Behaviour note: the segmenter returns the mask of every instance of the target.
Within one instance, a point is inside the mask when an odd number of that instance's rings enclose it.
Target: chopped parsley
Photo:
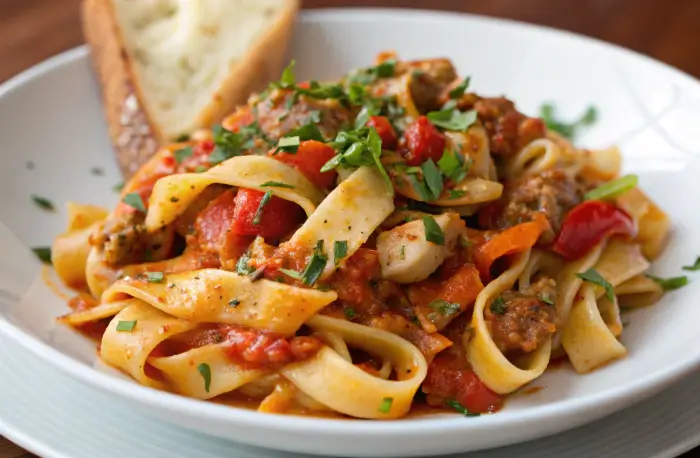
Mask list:
[[[37,256],[38,259],[45,263],[50,264],[51,264],[51,248],[49,247],[36,247],[32,248],[33,253]]]
[[[195,169],[195,173],[202,173],[207,171],[208,169],[206,166],[202,165],[197,165]]]
[[[470,157],[466,162],[461,154],[447,150],[446,149],[437,164],[443,174],[454,182],[457,183],[461,182],[466,176],[470,167],[472,161]]]
[[[440,298],[432,301],[428,306],[437,312],[441,315],[447,317],[454,315],[460,312],[461,310],[460,304],[456,303],[451,303],[445,300]]]
[[[347,256],[347,252],[348,246],[347,241],[343,240],[338,240],[334,242],[334,249],[333,247],[335,265],[338,265],[341,260]]]
[[[400,253],[399,256],[401,260],[405,260],[406,257],[405,252],[405,245],[402,245],[400,249]]]
[[[217,125],[212,128],[213,138],[215,146],[213,151],[209,157],[209,162],[213,164],[217,164],[231,158],[242,154],[242,150],[254,148],[255,140],[255,136],[259,134],[256,122],[250,125],[240,128],[238,133],[228,130],[221,125]]]
[[[137,193],[130,193],[125,195],[121,202],[133,208],[138,211],[145,213],[147,211],[141,195]]]
[[[577,273],[576,276],[586,281],[602,287],[606,290],[606,297],[612,302],[614,302],[614,288],[606,279],[601,276],[599,272],[592,268],[589,268],[588,270],[582,273]]]
[[[241,302],[239,299],[231,299],[228,303],[229,306],[234,308],[238,306]]]
[[[162,272],[145,272],[146,280],[150,283],[159,283],[163,282],[164,277],[164,273]]]
[[[539,300],[544,303],[548,305],[554,305],[555,302],[554,301],[546,292],[541,292],[539,295]]]
[[[236,266],[236,270],[238,274],[244,276],[252,273],[256,270],[250,266],[249,267],[250,255],[248,251],[241,256],[237,262]]]
[[[603,184],[588,192],[584,196],[584,200],[607,200],[616,197],[629,191],[636,187],[638,183],[638,176],[633,174],[629,174],[609,182]]]
[[[687,266],[683,266],[682,269],[688,271],[696,271],[700,270],[700,257],[697,257],[694,264],[692,265]]]
[[[468,411],[468,409],[454,399],[447,399],[445,404],[452,408],[461,413],[465,416],[467,417],[471,417],[480,416],[480,413],[473,413]]]
[[[683,276],[667,278],[666,279],[649,275],[647,276],[657,283],[666,291],[678,289],[685,286],[689,283],[687,276]]]
[[[371,84],[379,78],[388,78],[393,76],[395,71],[396,61],[394,60],[387,60],[373,67],[358,69],[351,73],[348,79],[350,84],[353,85],[365,86]]]
[[[198,371],[201,375],[204,381],[204,387],[206,392],[209,393],[210,389],[211,381],[211,371],[210,366],[206,363],[202,363],[197,366]]]
[[[105,173],[103,169],[99,167],[92,167],[90,171],[92,175],[99,176],[104,176]]]
[[[118,322],[116,327],[116,331],[121,332],[132,332],[136,326],[137,320],[133,320],[131,321],[120,321]]]
[[[362,166],[376,166],[379,171],[393,192],[393,186],[386,170],[380,161],[380,157],[382,153],[381,138],[373,127],[362,127],[362,128],[350,131],[343,131],[339,132],[335,139],[329,143],[338,153],[321,167],[320,171],[325,172],[340,167],[350,168]]]
[[[53,202],[46,198],[40,196],[34,195],[31,196],[31,197],[34,203],[40,208],[44,210],[53,212],[55,209]]]
[[[347,307],[343,310],[345,317],[351,320],[356,317],[356,313],[354,309],[349,307]]]
[[[290,277],[300,281],[303,279],[303,274],[294,270],[283,268],[279,268],[278,271],[279,271]]]
[[[461,98],[469,86],[470,82],[470,77],[466,77],[459,85],[450,90],[448,94],[450,99],[455,100]]]
[[[175,138],[175,142],[179,142],[177,143],[189,141],[191,137],[190,136],[189,134],[184,133]]]
[[[302,273],[289,269],[280,268],[279,271],[290,277],[303,282],[303,283],[312,287],[321,275],[328,261],[327,256],[323,252],[323,240],[319,240],[307,265]]]
[[[502,297],[499,296],[494,299],[491,303],[489,308],[490,310],[493,314],[502,315],[506,313],[507,309],[505,302]]]
[[[433,198],[432,200],[437,200],[442,192],[443,186],[443,178],[441,173],[434,161],[429,159],[420,166],[424,179],[424,181]]]
[[[280,137],[277,148],[275,153],[282,151],[283,152],[296,153],[301,142],[300,137],[298,136],[291,137]]]
[[[477,115],[476,111],[472,110],[463,113],[456,108],[446,109],[447,110],[433,111],[428,113],[427,118],[435,125],[444,129],[454,131],[464,131],[477,120]]]
[[[253,225],[260,225],[262,219],[264,208],[272,197],[272,191],[266,191],[260,201],[259,205],[257,209],[254,217],[252,221]]]
[[[117,192],[121,192],[125,184],[124,182],[120,182],[120,183],[115,184],[112,189],[113,191]]]
[[[457,189],[453,189],[448,191],[448,197],[450,200],[457,199],[463,197],[466,193],[466,191]]]
[[[294,186],[285,183],[273,181],[268,181],[260,185],[260,187],[272,187],[283,188],[294,189]]]
[[[387,397],[383,398],[381,403],[379,407],[379,412],[384,413],[389,413],[390,410],[393,403],[393,397]]]
[[[424,216],[422,219],[424,227],[426,240],[433,243],[437,245],[444,246],[445,242],[445,238],[444,233],[438,224],[432,216]]]
[[[192,156],[194,152],[192,147],[191,146],[187,146],[187,147],[179,149],[174,151],[173,155],[175,160],[177,164],[181,164],[186,158]]]
[[[591,125],[597,121],[597,109],[593,106],[589,106],[580,119],[571,123],[566,123],[555,119],[555,108],[553,104],[545,103],[540,107],[540,116],[546,124],[547,128],[560,134],[565,138],[572,139],[579,128]]]

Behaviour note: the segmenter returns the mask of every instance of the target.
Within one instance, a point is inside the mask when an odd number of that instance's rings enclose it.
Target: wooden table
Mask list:
[[[418,7],[460,11],[519,20],[561,28],[594,37],[630,48],[665,62],[700,78],[700,0],[385,0],[381,1],[363,0],[307,0],[304,7],[356,6]],[[78,14],[79,0],[0,0],[0,82],[54,54],[66,50],[82,43]],[[34,456],[0,437],[0,458],[25,458]]]

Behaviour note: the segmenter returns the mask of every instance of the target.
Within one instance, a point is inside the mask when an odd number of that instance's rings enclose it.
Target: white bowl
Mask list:
[[[63,229],[65,215],[61,204],[57,213],[46,213],[31,203],[30,194],[50,197],[57,205],[69,200],[111,205],[117,201],[111,186],[120,181],[106,133],[99,97],[85,49],[77,49],[49,60],[0,87],[0,139],[2,143],[0,177],[0,256],[0,331],[73,377],[130,403],[144,413],[210,434],[257,445],[284,450],[350,456],[409,456],[475,450],[536,438],[595,420],[655,393],[699,365],[700,280],[664,297],[659,305],[630,314],[622,339],[630,352],[626,358],[583,377],[566,368],[552,370],[534,383],[547,388],[528,396],[513,397],[500,413],[473,418],[445,415],[388,422],[320,419],[266,414],[198,401],[142,387],[98,362],[94,344],[53,321],[68,309],[40,277],[41,266],[25,247],[48,244]],[[327,79],[371,62],[378,50],[395,49],[405,58],[444,56],[451,58],[463,75],[471,75],[474,90],[483,94],[507,94],[522,110],[534,114],[543,101],[555,101],[563,116],[576,116],[592,103],[600,109],[600,122],[580,139],[583,144],[593,146],[620,145],[626,158],[625,169],[640,174],[642,187],[671,215],[675,229],[667,251],[654,265],[654,273],[665,276],[681,275],[681,266],[691,264],[700,250],[700,215],[692,201],[700,196],[700,163],[700,83],[678,71],[637,54],[596,41],[543,28],[464,15],[402,10],[328,10],[303,14],[292,47],[301,78]],[[104,176],[90,173],[93,167],[104,169]]]

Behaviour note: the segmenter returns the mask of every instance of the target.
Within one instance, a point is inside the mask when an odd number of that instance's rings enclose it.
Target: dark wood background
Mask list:
[[[696,77],[700,77],[700,0],[385,0],[381,1],[361,0],[305,0],[304,8],[347,6],[417,7],[466,12],[513,19],[564,29],[618,44],[648,55],[678,68]],[[54,54],[71,48],[82,43],[78,13],[79,0],[0,0],[0,82]],[[0,437],[0,458],[15,458],[32,456]]]

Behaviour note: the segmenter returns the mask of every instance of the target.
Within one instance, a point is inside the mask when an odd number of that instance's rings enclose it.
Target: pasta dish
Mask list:
[[[70,203],[69,229],[53,241],[52,262],[63,283],[80,291],[70,302],[72,312],[59,320],[98,340],[100,358],[144,385],[203,400],[231,396],[254,401],[261,412],[318,414],[333,413],[365,419],[396,419],[407,415],[416,404],[455,409],[466,416],[498,411],[507,396],[539,377],[553,360],[567,359],[578,373],[586,373],[625,355],[619,309],[658,302],[665,288],[645,273],[661,251],[671,223],[668,218],[638,187],[635,175],[619,176],[621,158],[617,149],[592,150],[573,147],[567,131],[549,120],[524,115],[507,98],[476,95],[447,59],[401,61],[393,53],[381,53],[372,67],[355,70],[336,82],[296,81],[292,62],[279,79],[216,126],[161,149],[125,185],[114,210]]]

